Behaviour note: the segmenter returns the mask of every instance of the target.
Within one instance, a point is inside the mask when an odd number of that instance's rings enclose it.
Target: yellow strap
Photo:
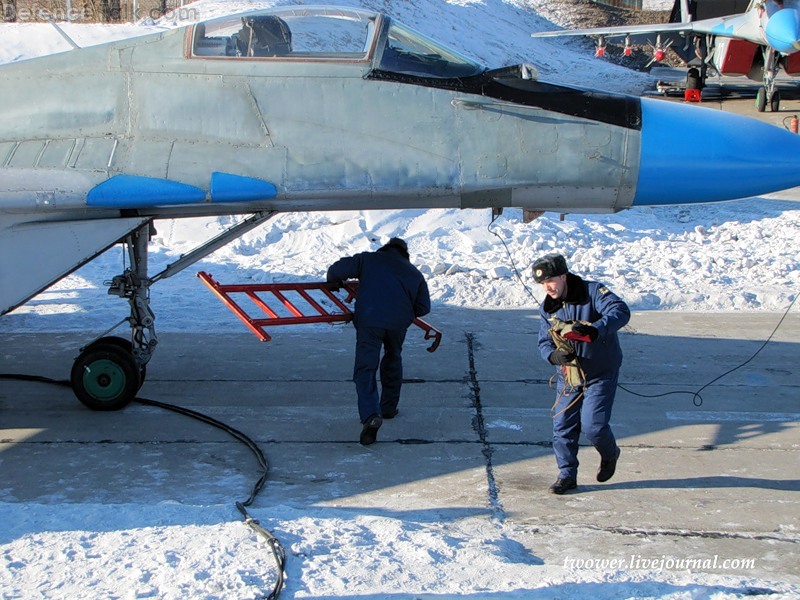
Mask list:
[[[583,399],[584,391],[582,390],[575,398],[570,404],[557,413],[553,413],[560,400],[563,398],[566,393],[566,390],[563,390],[559,395],[551,408],[551,418],[555,418],[563,413],[573,406],[579,401]]]

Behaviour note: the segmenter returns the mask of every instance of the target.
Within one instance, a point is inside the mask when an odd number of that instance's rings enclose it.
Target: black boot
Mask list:
[[[377,414],[372,414],[364,423],[360,438],[360,443],[365,446],[370,445],[376,441],[378,431],[382,424],[382,417]]]
[[[399,411],[397,408],[387,408],[381,407],[381,415],[383,419],[392,419],[398,415]]]
[[[558,478],[555,483],[550,486],[549,491],[554,494],[560,495],[565,494],[569,490],[577,488],[577,481],[573,478]]]
[[[597,482],[605,482],[611,479],[614,475],[618,459],[622,450],[617,446],[615,456],[612,460],[601,460],[600,466],[597,473]]]

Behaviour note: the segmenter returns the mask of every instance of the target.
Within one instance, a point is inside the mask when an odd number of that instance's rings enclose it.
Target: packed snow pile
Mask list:
[[[800,228],[795,201],[755,199],[713,205],[639,208],[612,215],[560,215],[548,213],[526,224],[520,210],[508,210],[494,221],[489,210],[413,210],[282,214],[189,269],[152,287],[159,331],[195,330],[197,311],[204,316],[205,329],[226,328],[233,318],[193,275],[200,270],[209,272],[221,283],[263,283],[324,280],[328,265],[342,256],[375,249],[396,235],[407,239],[412,260],[426,275],[434,304],[475,308],[535,308],[543,296],[531,277],[530,264],[539,256],[552,252],[563,253],[573,271],[608,284],[636,310],[735,311],[784,311],[800,290]],[[0,320],[0,331],[103,329],[125,316],[127,304],[107,294],[104,282],[125,269],[123,251],[115,248]],[[236,220],[228,217],[159,222],[151,247],[150,270],[154,274]],[[40,319],[44,315],[58,315],[58,319]]]

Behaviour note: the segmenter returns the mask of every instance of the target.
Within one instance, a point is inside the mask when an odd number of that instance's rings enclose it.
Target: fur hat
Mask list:
[[[403,239],[396,237],[392,237],[386,244],[379,249],[379,251],[387,251],[393,249],[397,250],[403,257],[410,260],[407,243]]]
[[[532,267],[534,279],[538,284],[550,278],[565,274],[568,272],[567,264],[565,258],[559,254],[548,254],[538,259],[533,263]]]

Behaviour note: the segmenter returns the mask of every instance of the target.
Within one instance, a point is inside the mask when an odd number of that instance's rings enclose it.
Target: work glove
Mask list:
[[[562,366],[570,364],[576,357],[576,354],[570,350],[557,349],[548,356],[548,360],[552,365]]]
[[[340,291],[344,284],[341,280],[330,280],[327,282],[330,287],[329,289],[333,292],[337,292]]]
[[[564,338],[569,340],[585,342],[592,342],[596,340],[599,334],[598,330],[596,327],[589,325],[585,325],[581,323],[572,324],[571,331],[564,334]]]

